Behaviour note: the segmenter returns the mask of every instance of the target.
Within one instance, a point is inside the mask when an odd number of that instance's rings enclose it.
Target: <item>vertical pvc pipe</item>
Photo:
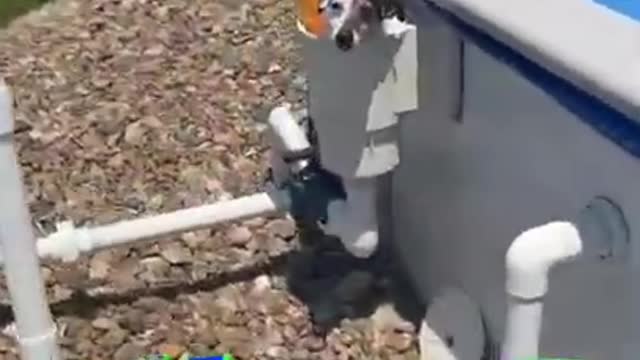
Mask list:
[[[10,295],[17,328],[17,339],[23,360],[56,360],[60,359],[56,338],[56,329],[49,309],[37,254],[35,238],[31,225],[30,217],[25,200],[21,173],[17,160],[13,140],[12,98],[6,86],[0,79],[0,198],[2,202],[0,209],[0,241],[4,263],[4,270]]]
[[[539,344],[543,309],[543,303],[542,299],[529,302],[513,297],[509,297],[508,302],[508,311],[505,329],[505,336],[502,360],[529,360],[538,359]]]

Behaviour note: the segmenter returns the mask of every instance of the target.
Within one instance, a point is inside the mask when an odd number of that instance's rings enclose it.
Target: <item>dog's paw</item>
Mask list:
[[[415,25],[410,24],[404,21],[402,21],[396,17],[384,19],[382,21],[382,28],[385,35],[394,37],[399,38],[407,32],[416,29]]]

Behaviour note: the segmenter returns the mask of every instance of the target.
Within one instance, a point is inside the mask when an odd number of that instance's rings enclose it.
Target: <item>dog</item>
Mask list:
[[[381,24],[384,32],[388,35],[398,36],[412,26],[407,24],[402,0],[322,0],[319,4],[319,12],[324,15],[330,28],[330,36],[334,40],[336,45],[340,50],[347,51],[360,44],[374,26]]]

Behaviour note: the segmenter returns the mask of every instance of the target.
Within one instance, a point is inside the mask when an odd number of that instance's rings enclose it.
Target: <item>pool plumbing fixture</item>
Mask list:
[[[47,301],[44,283],[36,250],[36,244],[22,180],[22,175],[18,162],[14,141],[13,99],[7,86],[0,78],[0,198],[3,202],[0,212],[0,231],[1,253],[4,260],[4,271],[13,309],[17,332],[16,340],[20,348],[22,359],[29,360],[60,360],[60,355],[56,341],[56,328]]]
[[[0,197],[5,202],[0,212],[0,245],[2,257],[1,261],[6,277],[16,323],[16,335],[23,360],[60,360],[60,355],[56,340],[56,327],[47,303],[39,258],[71,262],[77,260],[81,255],[109,248],[214,226],[224,222],[235,221],[261,216],[289,213],[295,220],[307,222],[327,222],[327,214],[330,201],[345,200],[345,193],[339,178],[322,168],[313,155],[314,151],[303,130],[291,114],[288,106],[276,107],[269,116],[269,129],[273,146],[271,155],[273,179],[264,192],[206,205],[94,227],[74,227],[72,222],[59,223],[57,231],[43,238],[35,239],[24,193],[22,178],[15,151],[12,107],[13,102],[8,88],[0,81],[0,173]]]
[[[269,131],[272,144],[271,157],[273,179],[264,192],[229,200],[136,219],[122,221],[107,225],[92,227],[75,227],[70,221],[58,224],[57,231],[37,241],[37,252],[40,257],[74,262],[80,255],[108,248],[200,229],[214,226],[223,222],[237,221],[254,217],[288,212],[294,219],[314,223],[327,221],[329,202],[346,199],[340,179],[323,169],[313,157],[314,152],[303,129],[294,118],[287,105],[273,109],[269,118]]]
[[[506,254],[506,278],[507,306],[505,336],[501,352],[501,360],[538,358],[541,328],[543,317],[543,304],[548,291],[549,275],[551,269],[558,265],[570,262],[579,258],[588,261],[615,261],[624,257],[629,241],[628,227],[622,211],[609,199],[598,197],[590,202],[578,215],[576,219],[571,221],[555,221],[524,231],[511,244]]]

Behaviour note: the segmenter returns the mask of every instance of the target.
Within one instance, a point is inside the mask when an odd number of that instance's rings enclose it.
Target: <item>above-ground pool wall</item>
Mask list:
[[[401,123],[400,164],[394,175],[392,194],[394,241],[417,287],[428,303],[446,287],[460,287],[481,307],[490,335],[496,343],[502,340],[506,301],[504,256],[509,244],[524,230],[556,219],[572,219],[595,196],[605,196],[615,201],[622,209],[630,225],[632,249],[639,240],[637,228],[640,221],[640,162],[594,131],[529,82],[473,45],[466,43],[464,55],[464,110],[461,122],[454,118],[456,81],[449,79],[457,63],[450,55],[458,40],[443,25],[420,29],[418,42],[420,111],[405,116]],[[605,263],[585,260],[559,267],[551,273],[550,290],[545,303],[540,356],[611,360],[623,358],[623,349],[635,339],[630,327],[640,305],[631,306],[631,275],[629,261]]]

